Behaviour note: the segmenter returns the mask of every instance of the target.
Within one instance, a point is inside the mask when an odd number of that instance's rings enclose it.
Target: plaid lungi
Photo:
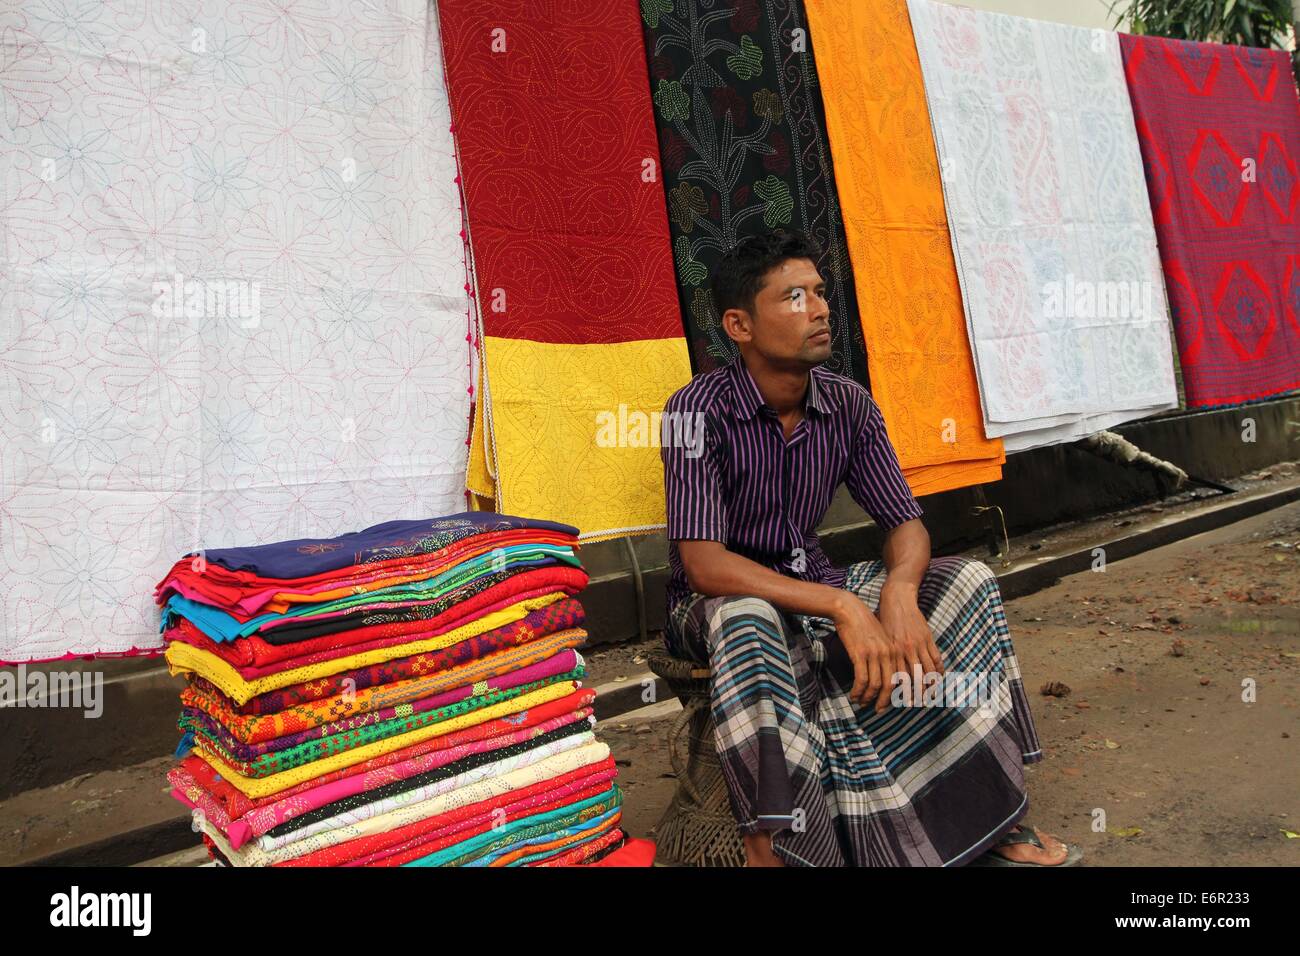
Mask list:
[[[921,583],[918,599],[949,673],[984,676],[995,689],[976,706],[955,696],[937,706],[892,706],[881,715],[850,702],[851,666],[829,619],[784,613],[758,598],[689,596],[672,610],[665,634],[670,654],[708,664],[712,672],[712,712],[731,805],[742,834],[771,829],[773,852],[788,864],[826,866],[962,865],[982,853],[1023,816],[1027,808],[1022,765],[1039,761],[1042,755],[1009,634],[997,579],[987,565],[963,557],[933,558]],[[845,585],[876,611],[885,577],[884,562],[872,560],[850,566]]]

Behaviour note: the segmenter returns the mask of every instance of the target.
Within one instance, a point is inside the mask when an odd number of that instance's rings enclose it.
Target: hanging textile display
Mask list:
[[[944,209],[943,195],[922,81],[905,0],[885,0],[871,5],[838,3],[834,0],[804,0],[823,89],[826,120],[867,353],[872,393],[881,408],[907,482],[916,496],[1000,479],[1005,456],[1001,440],[984,438],[978,392]]]
[[[503,0],[442,0],[439,5],[481,326],[482,359],[467,484],[490,508],[562,521],[579,527],[585,541],[662,528],[664,511],[658,422],[668,396],[689,379],[689,362],[678,316],[664,203],[635,4],[533,4],[526,9]]]
[[[678,0],[640,3],[672,243],[682,318],[695,372],[704,372],[738,358],[738,351],[724,331],[712,300],[710,279],[718,260],[744,236],[779,229],[801,229],[824,250],[816,266],[827,285],[833,355],[824,367],[867,384],[865,356],[822,109],[821,95],[806,21],[800,0]]]
[[[0,287],[0,661],[162,649],[150,589],[178,554],[206,547],[333,533],[387,519],[461,511],[470,411],[470,325],[455,165],[438,36],[424,0],[375,5],[321,0],[310,14],[281,18],[257,4],[225,4],[220,16],[177,17],[169,4],[131,0],[79,7],[73,27],[23,4],[7,14],[0,36],[0,163],[6,172]]]
[[[986,436],[1003,438],[1008,451],[1073,440],[1104,428],[1176,406],[1171,337],[1159,258],[1116,34],[972,10],[924,0],[908,0],[939,160],[950,232],[982,404]]]
[[[1189,407],[1220,406],[1259,399],[1300,387],[1300,113],[1287,52],[1123,34],[1120,40],[1160,247]]]

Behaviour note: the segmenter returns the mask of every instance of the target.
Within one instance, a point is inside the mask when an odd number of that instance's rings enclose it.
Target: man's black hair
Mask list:
[[[712,293],[718,316],[733,308],[752,312],[755,298],[761,286],[763,277],[772,269],[790,259],[809,259],[816,263],[823,253],[816,243],[800,231],[782,231],[754,235],[744,238],[718,261],[712,277]]]

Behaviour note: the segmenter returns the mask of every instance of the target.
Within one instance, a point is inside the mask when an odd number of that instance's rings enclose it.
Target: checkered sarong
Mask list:
[[[828,619],[781,613],[758,598],[692,596],[673,609],[665,636],[674,656],[708,663],[712,672],[712,711],[732,808],[742,834],[771,829],[773,851],[788,864],[827,866],[961,865],[979,855],[1024,815],[1027,806],[1022,767],[1042,757],[1006,622],[998,581],[986,564],[958,557],[932,559],[919,589],[918,605],[929,623],[948,672],[991,675],[996,692],[980,706],[892,706],[881,715],[848,700],[851,668]],[[885,577],[884,562],[875,559],[850,566],[845,585],[876,611]]]

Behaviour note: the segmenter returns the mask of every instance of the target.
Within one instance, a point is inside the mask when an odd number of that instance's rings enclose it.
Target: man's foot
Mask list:
[[[746,855],[746,867],[781,867],[785,864],[774,853],[771,846],[771,831],[762,831],[753,834],[741,835]]]
[[[1019,843],[995,846],[991,851],[1014,862],[1047,866],[1058,865],[1065,861],[1069,851],[1065,843],[1035,827],[1029,827],[1043,845],[1041,848],[1029,843]],[[1026,828],[1019,824],[1013,829],[1022,831]]]

